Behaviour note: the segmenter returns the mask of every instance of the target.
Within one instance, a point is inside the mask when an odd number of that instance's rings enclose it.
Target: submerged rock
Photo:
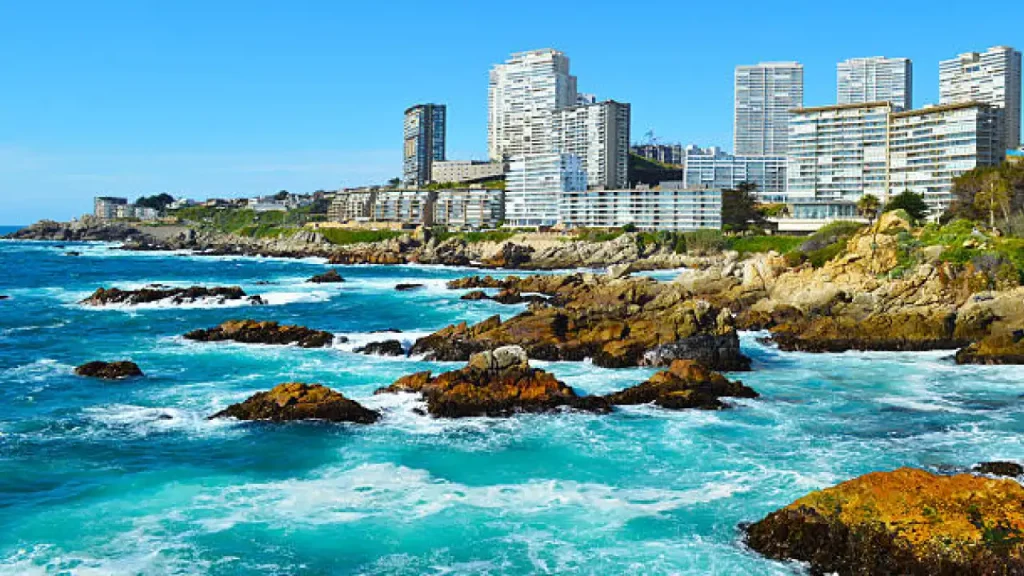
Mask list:
[[[522,412],[548,412],[564,407],[593,412],[608,412],[612,407],[601,397],[579,397],[573,389],[545,371],[530,367],[525,350],[517,346],[506,346],[472,355],[466,367],[432,377],[431,372],[421,372],[399,378],[391,386],[378,390],[377,393],[411,392],[420,393],[426,400],[428,413],[438,417],[507,416]]]
[[[961,364],[985,364],[992,365],[1015,364],[1024,364],[1024,329],[1016,330],[1011,333],[995,334],[989,336],[958,351],[956,355],[956,363]]]
[[[265,420],[277,422],[300,420],[325,420],[333,422],[350,422],[370,425],[380,419],[380,413],[366,408],[356,402],[329,388],[319,384],[310,385],[303,383],[283,383],[268,391],[255,394],[243,402],[230,406],[226,409],[213,415],[209,419],[228,417],[244,420]]]
[[[340,283],[345,281],[343,277],[334,268],[322,274],[315,275],[306,281],[310,283]]]
[[[0,295],[0,301],[5,300],[7,300],[11,297],[7,295]]]
[[[144,375],[140,368],[134,362],[128,361],[116,361],[112,362],[94,361],[79,366],[75,368],[74,373],[80,376],[114,380],[135,377],[140,377]]]
[[[332,344],[334,337],[331,333],[294,325],[281,325],[277,322],[248,320],[232,320],[210,329],[195,330],[184,335],[186,339],[208,342],[223,341],[228,340],[244,343],[282,345],[295,344],[304,348],[328,347]]]
[[[748,546],[769,558],[809,562],[814,573],[947,575],[970,574],[1024,574],[1024,487],[1012,480],[985,478],[968,474],[941,476],[917,469],[902,468],[891,472],[872,473],[804,497],[746,528]]]
[[[354,350],[355,353],[384,356],[406,356],[403,344],[397,340],[386,340],[388,341],[372,342],[367,344]]]
[[[400,291],[409,291],[419,289],[424,287],[424,284],[418,283],[400,283],[395,285],[395,290]]]
[[[760,395],[740,382],[731,382],[721,375],[692,360],[676,360],[671,363],[669,370],[658,372],[647,381],[619,392],[604,396],[610,403],[616,405],[631,405],[653,403],[658,406],[670,409],[682,409],[693,408],[711,410],[726,408],[726,404],[721,401],[721,397],[756,398]]]
[[[117,288],[99,288],[90,296],[79,303],[91,306],[101,306],[115,304],[136,305],[155,302],[166,301],[176,305],[191,303],[203,300],[212,299],[220,303],[245,299],[255,305],[264,304],[264,300],[259,295],[247,297],[246,293],[238,286],[209,288],[198,286],[194,286],[187,288],[166,288],[158,285],[154,285],[137,290],[121,290]]]
[[[1016,478],[1024,475],[1024,466],[1015,462],[995,461],[981,463],[973,467],[972,471],[976,473],[997,476]]]

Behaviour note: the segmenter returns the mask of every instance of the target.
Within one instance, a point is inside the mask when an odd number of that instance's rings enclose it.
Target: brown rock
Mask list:
[[[215,328],[196,330],[185,334],[185,338],[198,341],[211,342],[228,340],[244,343],[282,345],[295,344],[304,348],[329,347],[333,342],[334,337],[331,333],[294,325],[281,325],[276,322],[248,320],[233,320],[225,322]]]
[[[657,373],[645,382],[622,391],[605,396],[610,403],[617,405],[631,405],[651,403],[668,409],[682,409],[691,408],[717,410],[728,406],[719,399],[723,397],[757,398],[758,393],[739,382],[731,382],[723,376],[692,360],[674,360],[668,370]]]
[[[1024,330],[1017,330],[1013,332],[991,335],[958,351],[956,355],[956,363],[961,364],[986,364],[990,365],[1011,364],[1024,364]]]
[[[344,282],[344,278],[334,268],[324,273],[314,276],[306,281],[310,283],[339,283]]]
[[[140,368],[134,362],[128,361],[118,361],[112,362],[94,361],[82,365],[75,368],[74,373],[80,376],[114,380],[135,377],[140,377],[144,375]]]
[[[370,425],[380,419],[380,413],[366,408],[337,392],[319,384],[285,383],[277,386],[269,391],[257,393],[241,403],[235,404],[222,411],[215,414],[209,418],[231,417],[241,420],[265,420],[277,422],[300,420],[324,420],[334,422],[350,422]]]
[[[981,474],[985,474],[989,475],[1016,478],[1024,475],[1024,467],[1020,463],[1000,461],[994,462],[984,462],[973,467],[971,471]]]

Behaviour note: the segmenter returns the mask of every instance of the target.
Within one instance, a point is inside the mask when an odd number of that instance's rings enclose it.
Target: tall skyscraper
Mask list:
[[[794,62],[770,62],[737,67],[735,73],[734,147],[736,155],[783,155],[787,153],[789,111],[803,106],[803,66]]]
[[[430,182],[432,178],[432,162],[445,160],[446,133],[446,106],[437,104],[422,104],[411,107],[405,111],[404,132],[404,146],[403,179],[405,183],[420,186]]]
[[[504,63],[494,66],[490,73],[489,94],[488,143],[489,155],[492,160],[500,161],[513,156],[550,153],[554,150],[553,111],[577,104],[576,78],[569,73],[569,58],[557,50],[542,49],[514,54]]]
[[[890,102],[899,109],[908,110],[913,107],[912,88],[912,62],[907,58],[868,57],[850,59],[837,64],[837,104],[853,104],[886,101]]]
[[[1016,148],[1021,145],[1021,74],[1022,58],[1020,52],[1008,46],[995,46],[982,53],[962,53],[956,58],[940,62],[940,104],[953,104],[973,101],[988,104],[1002,111],[1000,122],[1000,141],[1004,150]]]
[[[587,175],[588,185],[592,187],[623,188],[628,187],[628,167],[630,132],[630,105],[613,101],[600,102],[559,109],[554,114],[553,130],[555,135],[555,152],[577,155]]]

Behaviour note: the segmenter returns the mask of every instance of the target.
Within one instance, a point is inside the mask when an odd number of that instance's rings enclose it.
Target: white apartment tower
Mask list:
[[[850,59],[837,64],[837,103],[841,105],[887,101],[903,111],[913,108],[912,87],[912,62],[907,58],[868,57]]]
[[[577,101],[576,78],[569,73],[569,58],[557,50],[543,49],[512,54],[505,63],[494,66],[490,72],[489,92],[488,145],[490,159],[500,161],[513,156],[550,153],[554,150],[553,111],[575,105]]]
[[[803,106],[803,66],[794,62],[770,62],[753,65],[738,66],[735,72],[734,145],[736,155],[787,155],[788,125],[790,111]]]
[[[505,217],[507,225],[528,227],[551,226],[559,221],[559,199],[564,192],[583,191],[587,190],[587,177],[579,158],[570,154],[549,153],[549,154],[519,156],[511,158],[509,171],[506,178],[505,201]]]
[[[590,187],[601,187],[611,189],[625,189],[628,185],[628,167],[630,136],[630,105],[612,101],[562,108],[554,113],[553,126],[556,152],[575,155],[580,159]]]
[[[995,46],[982,53],[962,53],[956,58],[940,62],[940,105],[954,104],[974,101],[990,105],[1002,110],[1000,142],[1004,150],[1013,149],[1021,145],[1021,72],[1022,60],[1020,52],[1008,46]]]

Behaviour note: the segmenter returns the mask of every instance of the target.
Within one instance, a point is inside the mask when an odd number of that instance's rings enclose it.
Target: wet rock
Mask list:
[[[424,285],[419,283],[400,283],[395,285],[395,291],[407,291],[416,290],[424,287]]]
[[[72,257],[76,257],[81,256],[81,253],[77,251],[68,251],[63,254],[66,256]]]
[[[370,332],[371,334],[388,333],[402,333],[402,330],[395,328],[386,328],[388,329],[384,329],[374,330]]]
[[[809,495],[745,528],[747,545],[768,558],[809,562],[813,573],[949,575],[968,574],[1024,574],[1024,487],[1012,480],[986,478],[968,474],[942,476],[911,468],[902,468],[891,472],[875,472]]]
[[[406,356],[403,344],[397,340],[388,340],[380,342],[372,342],[365,345],[354,350],[355,353],[383,356]]]
[[[185,338],[202,342],[233,341],[243,343],[281,345],[295,344],[304,348],[328,347],[332,344],[334,337],[331,333],[294,325],[281,325],[277,322],[248,320],[231,320],[213,328],[196,330],[185,334]]]
[[[958,351],[956,355],[956,362],[960,364],[1015,365],[1024,364],[1024,330],[1016,330],[1010,333],[994,334],[986,337]]]
[[[973,467],[972,471],[980,474],[1016,478],[1024,475],[1024,466],[1015,462],[996,461],[981,463]]]
[[[193,303],[204,300],[213,300],[219,303],[247,298],[250,303],[258,305],[266,302],[259,296],[247,297],[246,293],[238,286],[230,287],[217,287],[209,288],[198,286],[194,286],[187,288],[163,288],[159,286],[153,286],[135,290],[121,290],[117,288],[99,288],[90,296],[79,303],[91,306],[101,306],[114,304],[135,305],[166,301],[175,305]]]
[[[466,293],[460,297],[461,300],[474,301],[483,300],[487,300],[491,298],[484,291],[480,290],[475,290]]]
[[[80,376],[112,380],[136,377],[140,377],[144,375],[140,368],[134,362],[128,361],[116,361],[112,362],[94,361],[79,366],[75,368],[74,373]]]
[[[670,409],[685,409],[692,408],[710,410],[719,410],[727,407],[721,397],[758,398],[758,393],[739,382],[731,382],[721,375],[692,360],[674,360],[668,370],[657,373],[645,382],[622,391],[605,396],[610,403],[616,405],[631,405],[653,403],[658,406]]]
[[[241,420],[263,420],[277,422],[301,420],[324,420],[334,422],[350,422],[364,424],[371,424],[379,420],[381,416],[379,412],[368,409],[338,392],[319,384],[287,383],[279,385],[268,391],[255,394],[243,402],[230,406],[226,409],[213,415],[211,419],[229,417]]]
[[[0,295],[0,301],[5,300],[7,300],[11,297],[7,295]]]
[[[530,367],[526,352],[519,346],[507,346],[472,355],[466,367],[432,377],[431,372],[421,372],[399,378],[391,386],[381,389],[378,393],[412,392],[421,394],[426,401],[428,414],[438,417],[507,416],[523,412],[547,412],[566,407],[585,411],[603,413],[612,409],[606,400],[598,397],[579,397],[573,389],[543,370]]]
[[[345,281],[343,277],[334,268],[324,273],[317,275],[315,275],[307,280],[307,282],[320,284],[321,283],[340,283]]]

